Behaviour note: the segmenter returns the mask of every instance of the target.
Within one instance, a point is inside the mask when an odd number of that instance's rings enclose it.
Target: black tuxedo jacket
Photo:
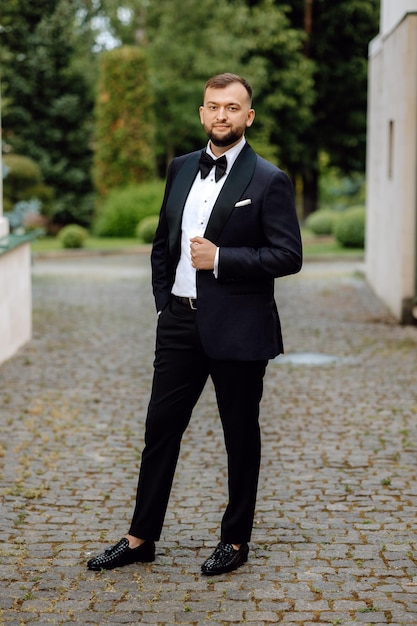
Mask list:
[[[302,250],[299,226],[295,210],[292,184],[285,173],[256,154],[246,143],[232,168],[213,208],[204,236],[220,248],[217,279],[211,271],[197,271],[198,327],[203,348],[211,358],[225,360],[267,360],[283,352],[283,347],[280,323],[274,296],[274,278],[299,272],[302,262]],[[169,301],[180,252],[182,214],[186,200],[197,173],[201,150],[174,159],[169,167],[165,192],[151,256],[153,290],[158,311],[163,310]]]

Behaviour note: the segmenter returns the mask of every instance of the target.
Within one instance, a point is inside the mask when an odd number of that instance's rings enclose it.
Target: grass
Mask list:
[[[338,244],[334,237],[330,236],[317,236],[302,228],[303,249],[305,257],[338,256],[345,258],[362,255],[364,250],[344,248]],[[137,238],[106,238],[88,237],[84,246],[85,250],[101,250],[105,251],[118,250],[124,250],[131,248],[139,247],[142,245]],[[34,241],[31,245],[33,253],[41,253],[54,252],[63,250],[61,243],[56,237],[43,237]]]
[[[141,244],[137,238],[108,238],[88,237],[84,245],[84,249],[91,250],[115,250],[131,248],[140,246]],[[32,252],[36,253],[53,252],[63,250],[63,248],[58,238],[54,237],[41,237],[31,243]]]
[[[302,229],[301,231],[303,243],[303,249],[304,257],[325,256],[340,256],[344,258],[349,258],[354,256],[363,255],[364,251],[362,249],[352,248],[345,248],[340,245],[333,236],[321,236],[315,235],[306,229]]]

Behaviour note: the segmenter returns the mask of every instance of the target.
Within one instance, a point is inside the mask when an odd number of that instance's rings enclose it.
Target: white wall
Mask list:
[[[15,352],[31,339],[32,331],[32,303],[31,280],[31,252],[29,243],[25,243],[0,255],[0,364],[15,354]],[[3,215],[2,157],[0,149],[0,239],[7,237],[9,233],[9,222]],[[0,123],[1,121],[1,100],[0,102]],[[0,124],[0,144],[1,142],[1,122]]]
[[[417,11],[417,0],[382,0],[381,5],[380,32],[381,35],[385,35],[395,27],[402,19],[406,13]]]
[[[5,253],[0,256],[0,363],[9,358],[31,338],[32,328],[31,259],[30,243],[25,243]]]
[[[416,247],[417,175],[417,13],[405,16],[394,29],[381,37],[370,48],[368,108],[367,201],[366,272],[369,283],[401,322],[412,321],[410,312],[415,293]],[[394,8],[394,0],[388,0],[384,5],[383,17],[391,24],[399,14]],[[398,9],[403,6],[417,3],[417,2],[398,2]]]

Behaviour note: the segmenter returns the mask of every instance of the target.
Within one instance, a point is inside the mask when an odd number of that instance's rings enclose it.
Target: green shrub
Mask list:
[[[110,190],[151,180],[156,176],[156,161],[154,145],[155,123],[152,89],[149,80],[149,68],[146,54],[141,46],[122,46],[105,52],[100,55],[96,106],[95,135],[95,149],[93,175],[96,187],[101,197],[105,197]]]
[[[164,181],[155,181],[151,183],[145,183],[138,185],[131,185],[125,188],[111,190],[102,204],[97,218],[94,224],[94,231],[97,236],[108,237],[135,237],[137,224],[149,215],[158,215],[163,197],[164,187]]]
[[[61,229],[58,235],[59,240],[64,248],[82,248],[84,245],[88,235],[87,231],[82,227],[75,224],[71,224]]]
[[[42,231],[46,232],[48,224],[47,219],[42,215],[31,212],[25,215],[23,225],[25,232]]]
[[[307,218],[306,223],[306,227],[310,230],[317,235],[331,235],[334,230],[336,221],[339,215],[339,214],[334,211],[325,209],[327,210],[320,210],[313,213]]]
[[[25,223],[29,216],[39,216],[41,204],[39,200],[33,197],[32,199],[27,201],[23,200],[16,203],[13,207],[12,211],[3,213],[8,220],[11,230],[16,231],[25,228]]]
[[[3,185],[4,196],[12,205],[22,200],[30,200],[34,198],[40,200],[42,204],[53,199],[54,192],[52,188],[42,182],[41,171],[36,162],[30,158],[22,155],[14,154],[3,155],[4,176]]]
[[[337,221],[334,233],[337,240],[343,247],[358,248],[363,248],[365,244],[365,208],[362,206],[355,206],[343,211]]]
[[[22,155],[11,153],[3,156],[3,161],[6,171],[6,178],[11,182],[20,181],[25,186],[35,184],[41,180],[41,172],[39,167],[33,159]]]
[[[141,220],[137,226],[136,231],[136,236],[145,243],[152,243],[153,241],[157,226],[158,226],[159,216],[157,215],[152,215]]]

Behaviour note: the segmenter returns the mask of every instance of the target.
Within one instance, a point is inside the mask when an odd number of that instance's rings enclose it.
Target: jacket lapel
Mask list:
[[[174,180],[168,198],[166,211],[169,230],[169,247],[171,255],[174,259],[178,257],[180,245],[182,216],[186,200],[199,168],[199,159],[201,150],[192,154],[181,167]]]
[[[253,175],[257,159],[255,151],[246,143],[232,168],[213,208],[204,236],[211,241],[216,242],[237,201],[241,196],[248,185]],[[182,217],[185,203],[199,168],[199,158],[202,151],[198,151],[191,154],[179,170],[173,182],[168,198],[166,212],[169,230],[169,247],[171,256],[176,259],[180,251],[181,229]]]
[[[248,144],[245,145],[235,162],[219,195],[208,222],[204,237],[215,243],[234,208],[235,203],[239,200],[250,181],[253,175],[257,158],[256,154]]]

